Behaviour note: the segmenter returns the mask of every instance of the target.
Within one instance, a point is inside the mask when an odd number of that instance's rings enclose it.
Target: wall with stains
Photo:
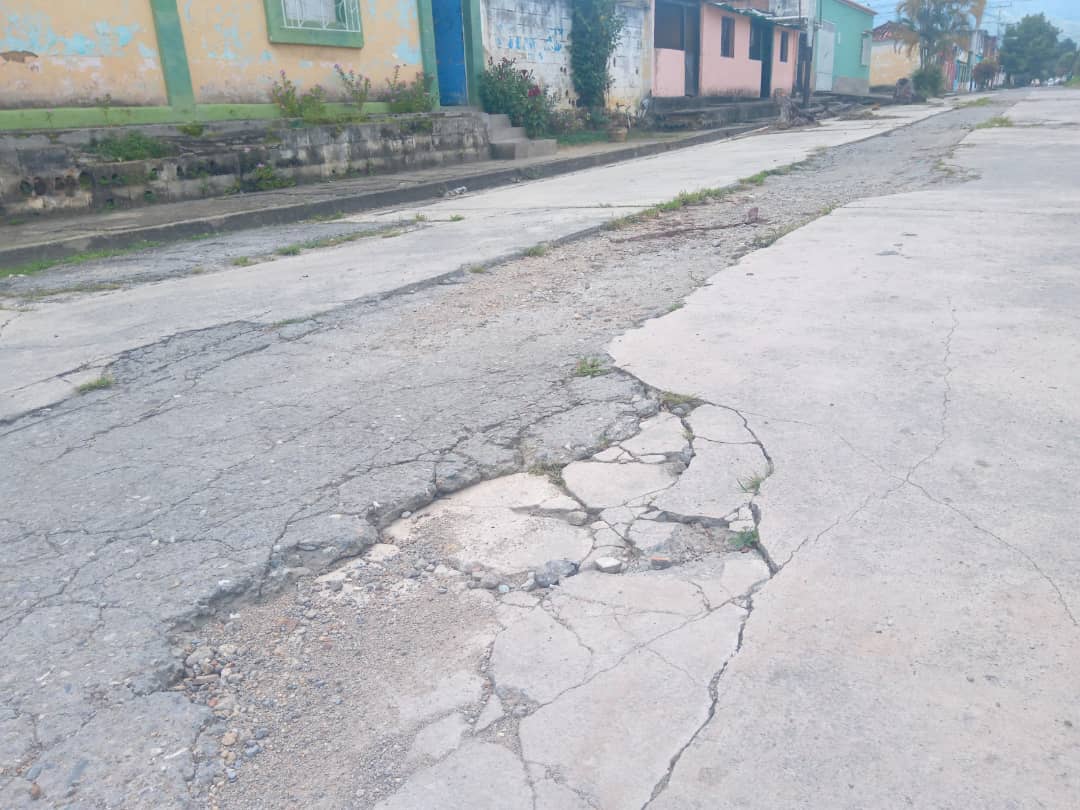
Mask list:
[[[271,85],[282,69],[303,91],[318,83],[323,86],[331,100],[344,100],[341,84],[334,73],[334,63],[353,69],[371,79],[373,93],[386,89],[386,80],[392,76],[396,65],[401,65],[401,79],[410,80],[422,69],[422,61],[416,0],[360,0],[360,11],[365,45],[361,49],[291,44],[274,44],[269,41],[263,0],[177,0],[196,101],[201,104],[268,102]]]
[[[162,105],[168,103],[153,20],[148,0],[109,0],[105,3],[82,0],[4,0],[0,5],[0,109],[61,106]]]
[[[532,70],[536,78],[553,93],[561,106],[571,105],[575,98],[570,68],[570,51],[571,11],[570,0],[481,0],[482,39],[486,59],[512,58],[523,69]],[[613,83],[609,96],[609,104],[621,103],[633,105],[649,92],[651,84],[651,9],[647,0],[633,0],[620,4],[620,10],[627,22],[611,63]]]

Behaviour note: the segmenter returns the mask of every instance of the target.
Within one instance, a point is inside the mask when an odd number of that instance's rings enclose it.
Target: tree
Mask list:
[[[1058,38],[1060,31],[1046,19],[1044,14],[1040,13],[1036,15],[1026,15],[1019,23],[1008,25],[1003,39],[1000,56],[1001,64],[1009,78],[1010,83],[1017,85],[1026,85],[1034,79],[1044,80],[1052,73],[1058,58]]]
[[[918,50],[921,68],[926,68],[940,65],[945,54],[952,48],[957,46],[968,49],[972,34],[977,27],[986,8],[986,0],[901,0],[897,6],[902,41],[906,44],[909,54]]]
[[[984,89],[991,87],[998,73],[999,69],[998,64],[992,60],[987,60],[975,65],[973,72],[973,78],[979,88]]]

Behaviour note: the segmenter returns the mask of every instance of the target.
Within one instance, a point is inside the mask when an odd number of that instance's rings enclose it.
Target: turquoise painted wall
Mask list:
[[[820,18],[835,23],[837,32],[837,41],[833,74],[834,78],[843,77],[869,82],[870,72],[870,65],[861,63],[863,34],[874,27],[874,15],[861,10],[839,0],[819,0]]]

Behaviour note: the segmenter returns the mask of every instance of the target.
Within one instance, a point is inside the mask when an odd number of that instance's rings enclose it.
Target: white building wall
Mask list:
[[[482,37],[486,59],[513,58],[522,69],[527,69],[554,94],[561,106],[570,106],[575,98],[570,68],[570,44],[571,12],[569,0],[485,0],[481,3]],[[650,0],[632,0],[619,6],[627,22],[612,61],[613,84],[609,96],[609,104],[620,103],[634,105],[651,91],[651,59],[652,13]]]

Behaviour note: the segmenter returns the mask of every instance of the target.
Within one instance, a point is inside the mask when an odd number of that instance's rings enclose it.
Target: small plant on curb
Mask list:
[[[234,266],[239,267],[245,267],[255,263],[250,257],[244,256],[240,256],[232,259],[230,263]]]
[[[471,265],[466,268],[469,273],[476,274],[482,274],[487,272],[487,268],[485,266],[476,264],[478,265]]]
[[[288,78],[284,70],[279,73],[280,79],[274,81],[270,93],[272,101],[276,104],[285,118],[301,118],[309,122],[316,123],[327,120],[325,105],[325,90],[317,84],[307,91],[300,93],[294,82]]]
[[[178,131],[189,137],[197,138],[203,135],[206,129],[203,124],[196,122],[192,122],[177,127]]]
[[[283,256],[292,256],[299,255],[301,251],[301,246],[295,244],[275,249],[275,254]]]
[[[526,257],[541,257],[547,254],[548,250],[548,245],[545,243],[540,243],[530,247],[523,251],[523,255]]]
[[[351,103],[356,107],[358,112],[362,113],[363,108],[369,97],[371,89],[371,82],[369,78],[357,73],[351,69],[347,71],[339,64],[335,64],[334,68],[340,80]]]
[[[608,371],[604,366],[601,358],[592,357],[579,359],[574,370],[574,376],[581,377],[596,377],[604,374]]]
[[[100,140],[91,143],[89,150],[106,159],[119,162],[159,158],[171,155],[175,151],[171,144],[158,138],[151,137],[137,131],[131,131],[122,136],[116,136],[110,135]]]
[[[432,110],[437,102],[430,90],[431,81],[424,72],[418,72],[412,80],[407,82],[401,79],[400,74],[402,65],[395,65],[392,77],[387,80],[387,87],[383,99],[388,102],[392,113],[405,113],[428,112]]]
[[[449,221],[452,222],[459,222],[465,219],[464,215],[459,214],[455,214],[450,216]]]
[[[107,374],[105,374],[95,379],[85,382],[79,385],[76,389],[79,394],[86,394],[95,391],[111,388],[114,383],[113,377]]]
[[[734,549],[741,552],[745,552],[756,546],[759,540],[758,531],[755,529],[744,530],[733,534],[729,539],[729,542]]]
[[[261,191],[290,187],[296,184],[295,180],[278,175],[272,166],[260,162],[245,180],[245,185],[250,189]]]

